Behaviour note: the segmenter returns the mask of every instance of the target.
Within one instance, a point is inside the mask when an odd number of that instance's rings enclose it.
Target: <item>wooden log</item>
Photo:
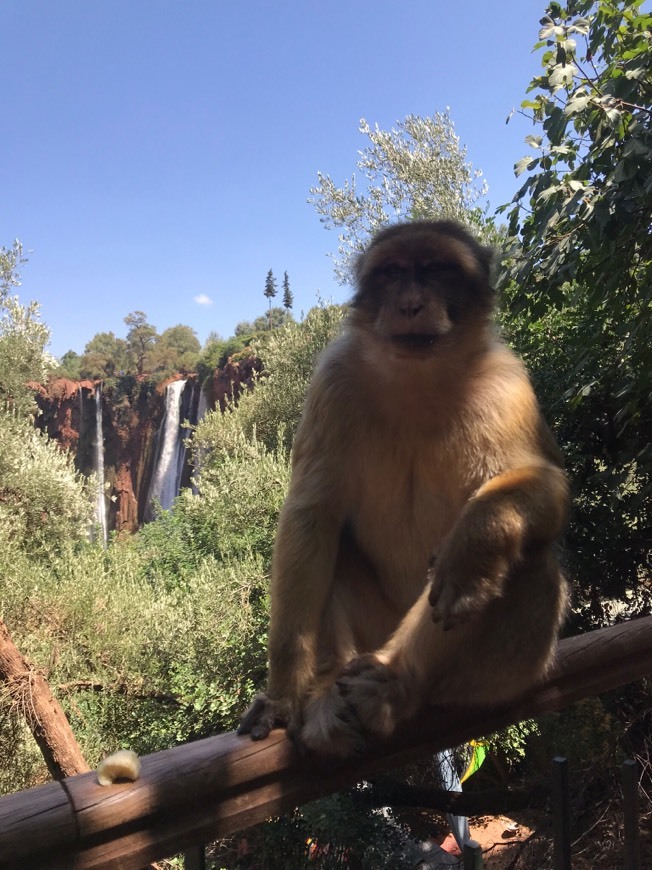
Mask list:
[[[66,791],[61,782],[51,782],[42,786],[0,798],[0,867],[11,859],[19,864],[23,856],[32,855],[41,849],[46,853],[59,848],[70,847],[77,839],[77,826],[75,816]]]
[[[27,662],[15,645],[4,622],[0,619],[0,682],[4,683],[24,714],[27,723],[41,751],[51,776],[57,780],[87,771],[89,767],[83,756],[70,725],[61,706],[51,691],[46,679]]]
[[[559,710],[579,699],[606,691],[652,673],[652,616],[561,641],[555,666],[544,683],[516,701],[495,708],[430,708],[404,726],[394,740],[371,748],[360,758],[343,762],[300,756],[282,730],[276,730],[263,742],[253,742],[247,737],[225,734],[143,757],[141,778],[136,782],[101,788],[94,773],[72,777],[62,782],[70,801],[70,812],[77,830],[61,837],[61,794],[52,792],[52,785],[0,798],[0,868],[111,868],[115,870],[137,870],[153,860],[180,852],[191,845],[225,836],[385,770],[547,711]],[[37,798],[42,808],[39,818],[24,819],[24,807]],[[54,836],[51,819],[59,818],[59,833]],[[46,863],[39,863],[43,847],[49,847]],[[46,811],[50,801],[52,816]]]

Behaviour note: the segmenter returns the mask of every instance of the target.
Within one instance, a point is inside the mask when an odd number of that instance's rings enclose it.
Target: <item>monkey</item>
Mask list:
[[[239,732],[261,740],[276,726],[286,726],[302,749],[327,756],[351,756],[396,733],[402,721],[431,706],[490,706],[513,699],[540,681],[550,665],[567,606],[567,585],[556,552],[569,510],[569,486],[558,447],[541,414],[525,365],[498,336],[494,321],[495,295],[491,280],[492,251],[456,222],[423,220],[391,225],[378,233],[354,264],[355,289],[342,333],[324,350],[313,374],[293,446],[291,484],[279,520],[272,561],[268,685],[242,717]]]

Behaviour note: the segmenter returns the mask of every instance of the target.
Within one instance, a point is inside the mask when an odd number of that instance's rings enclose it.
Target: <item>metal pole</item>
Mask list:
[[[568,778],[568,764],[566,758],[559,756],[552,759],[552,798],[554,841],[554,864],[555,870],[571,870],[570,810]]]
[[[482,849],[481,845],[471,838],[464,843],[463,854],[463,866],[464,870],[483,870],[484,864],[483,865]]]
[[[204,843],[187,849],[184,854],[184,864],[185,870],[206,870],[205,848]]]
[[[640,870],[639,817],[638,764],[632,759],[627,759],[622,766],[623,809],[624,813],[624,862],[625,870]]]

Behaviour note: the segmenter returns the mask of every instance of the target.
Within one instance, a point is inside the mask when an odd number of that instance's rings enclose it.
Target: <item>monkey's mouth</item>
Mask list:
[[[418,351],[426,350],[430,348],[436,343],[438,336],[434,334],[426,333],[406,333],[404,334],[395,334],[391,336],[392,342],[402,348],[407,350]]]

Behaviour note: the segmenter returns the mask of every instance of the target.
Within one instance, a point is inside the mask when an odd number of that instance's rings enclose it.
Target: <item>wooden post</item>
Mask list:
[[[0,865],[3,870],[46,868],[50,870],[101,870],[138,870],[152,861],[234,833],[314,799],[406,763],[545,712],[557,710],[573,702],[648,675],[652,670],[652,616],[562,641],[555,665],[543,684],[514,701],[494,708],[430,708],[404,725],[393,740],[372,746],[360,757],[344,762],[299,755],[284,731],[275,729],[265,741],[253,742],[248,737],[226,734],[179,746],[141,758],[142,772],[136,783],[122,783],[102,788],[95,773],[84,774],[14,795],[0,796]]]
[[[554,838],[554,864],[555,870],[571,870],[570,810],[568,778],[568,767],[566,758],[557,755],[552,762],[552,787],[551,791],[552,799]]]
[[[640,870],[639,819],[638,766],[635,760],[629,759],[622,764],[622,777],[624,820],[624,862],[625,870]]]
[[[205,844],[201,844],[187,849],[184,855],[184,870],[206,870]]]

